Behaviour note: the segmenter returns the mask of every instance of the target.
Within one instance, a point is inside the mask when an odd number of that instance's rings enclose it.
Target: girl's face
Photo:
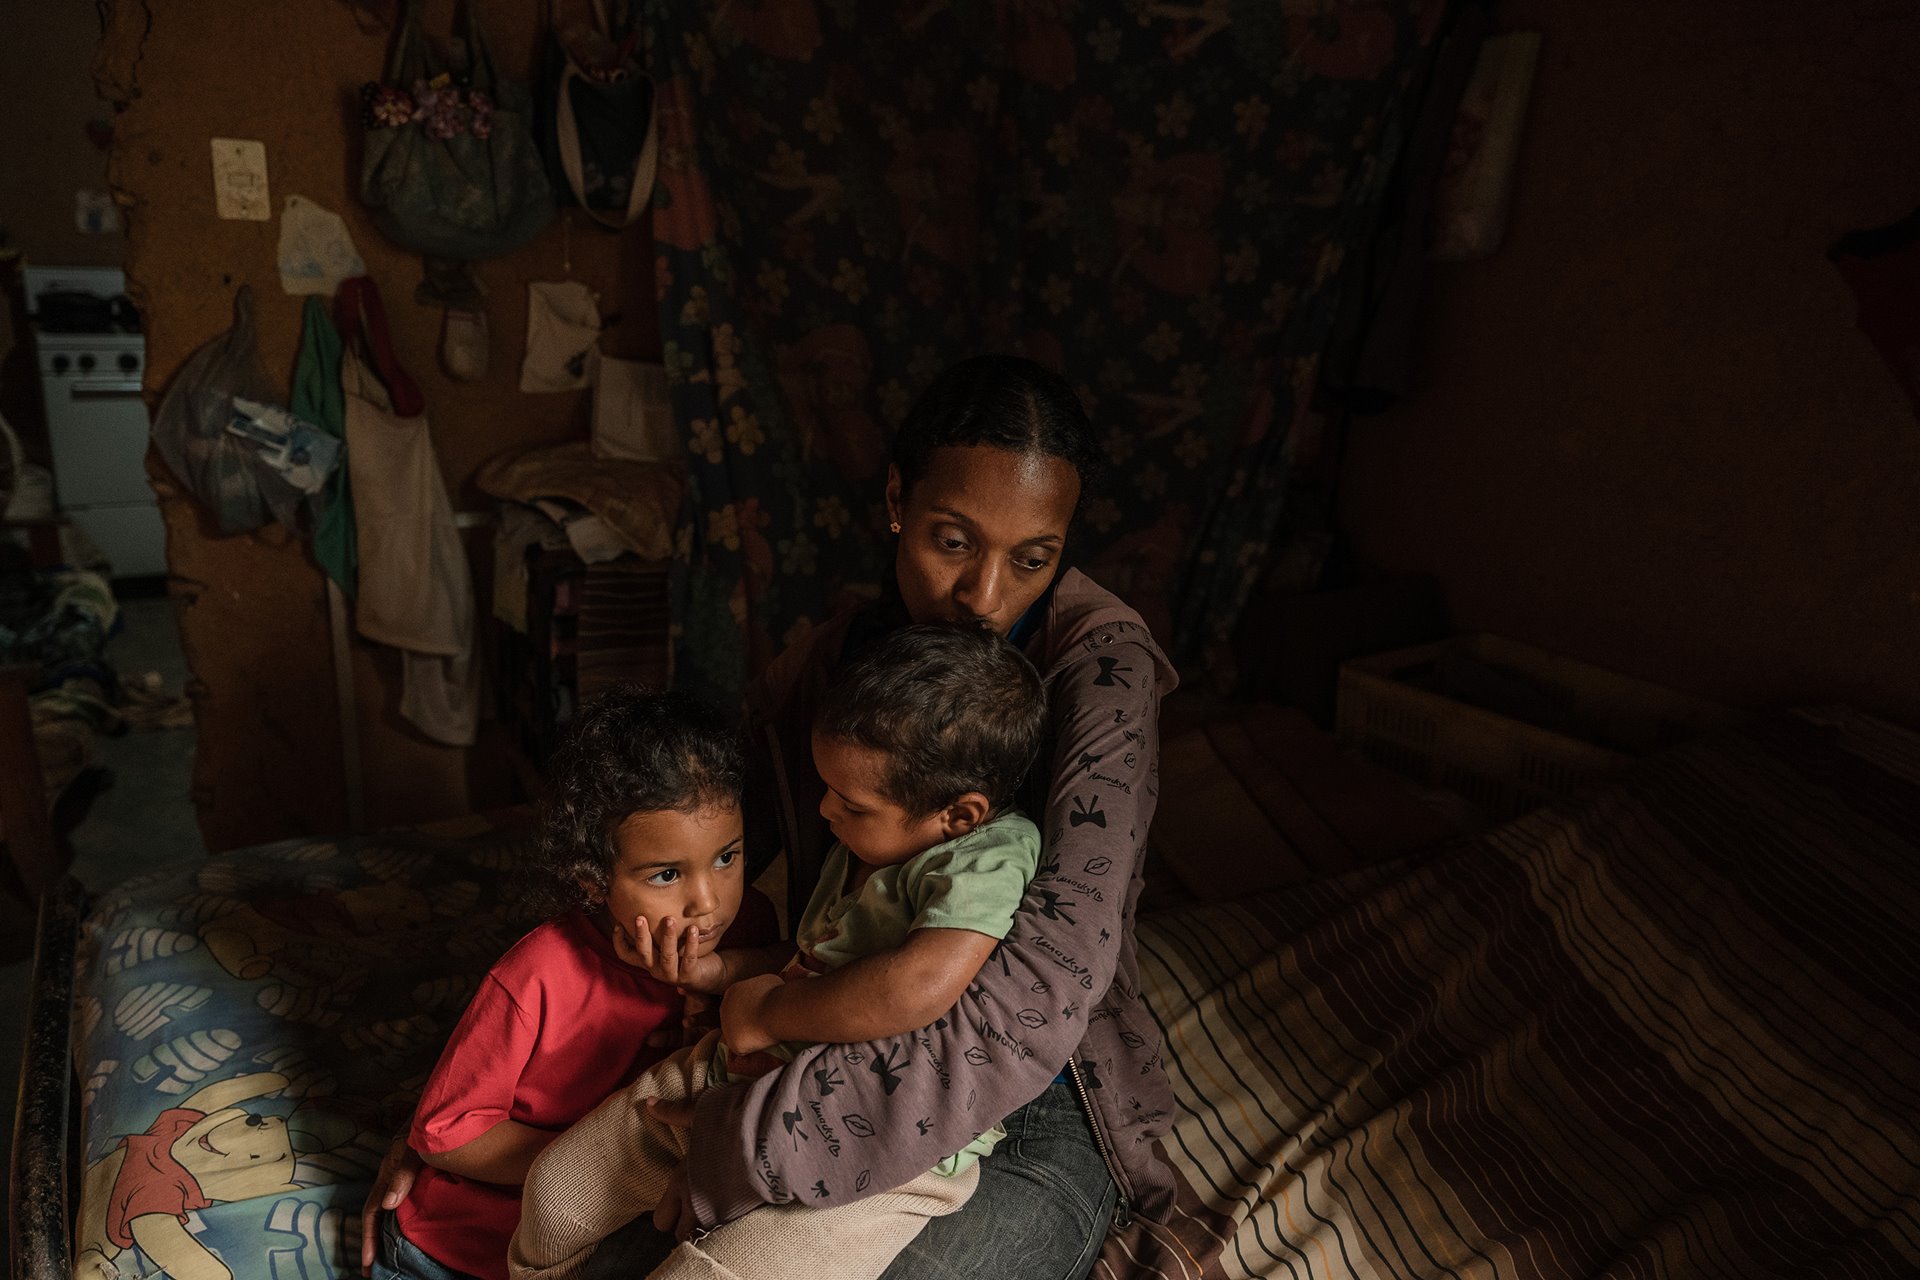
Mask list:
[[[671,918],[694,929],[697,954],[711,953],[737,914],[744,890],[743,829],[739,808],[730,805],[704,807],[693,812],[645,811],[630,815],[614,833],[615,859],[610,871],[606,899],[600,906],[603,927],[634,930],[636,917],[644,917],[649,931]]]
[[[932,452],[924,475],[905,493],[897,468],[890,470],[886,494],[890,520],[900,523],[895,574],[908,614],[915,623],[948,621],[982,625],[1004,636],[1053,581],[1080,492],[1079,476],[1066,460],[1042,453],[1013,451],[984,445],[943,447]]]

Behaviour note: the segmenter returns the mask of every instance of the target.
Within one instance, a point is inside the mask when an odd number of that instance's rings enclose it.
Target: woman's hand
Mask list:
[[[729,1053],[748,1054],[768,1048],[779,1041],[765,1027],[766,1009],[774,992],[784,985],[779,975],[769,974],[741,980],[728,989],[721,1005],[721,1035]]]
[[[685,1166],[683,1162],[672,1169],[653,1214],[654,1226],[661,1232],[682,1240],[689,1238],[696,1226],[686,1182]],[[657,1098],[651,1098],[645,1103],[649,1114],[656,1121],[683,1130],[690,1128],[694,1118],[694,1104],[689,1101],[670,1102]]]
[[[645,916],[637,916],[630,922],[614,922],[614,942],[616,953],[622,961],[644,970],[660,981],[687,990],[713,994],[726,988],[729,967],[719,950],[701,957],[697,950],[699,932],[685,921],[669,916],[651,925]]]
[[[381,1214],[395,1211],[408,1195],[424,1162],[402,1136],[394,1140],[380,1165],[363,1206],[362,1216],[361,1271],[369,1276],[376,1256]]]

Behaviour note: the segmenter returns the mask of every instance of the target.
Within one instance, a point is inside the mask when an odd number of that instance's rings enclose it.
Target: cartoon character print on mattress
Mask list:
[[[90,1280],[168,1275],[176,1280],[335,1279],[356,1271],[345,1233],[392,1135],[410,1111],[439,1050],[487,967],[528,926],[518,876],[529,846],[523,830],[476,824],[452,838],[415,831],[329,842],[292,841],[155,870],[101,895],[79,938],[74,1040],[85,1168],[74,1229],[75,1276]]]
[[[251,1199],[295,1191],[295,1157],[285,1117],[244,1109],[240,1104],[280,1092],[288,1084],[284,1076],[267,1072],[238,1075],[206,1086],[188,1096],[180,1106],[163,1109],[143,1133],[125,1135],[111,1153],[90,1165],[85,1175],[81,1220],[75,1224],[77,1280],[107,1280],[120,1274],[114,1260],[124,1251],[137,1246],[154,1265],[176,1280],[230,1280],[231,1270],[188,1230],[192,1214],[219,1202]]]

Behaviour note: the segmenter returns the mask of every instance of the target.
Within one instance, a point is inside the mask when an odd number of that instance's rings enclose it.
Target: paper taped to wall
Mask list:
[[[366,269],[341,216],[297,194],[286,198],[278,246],[278,267],[284,291],[292,295],[333,295],[341,280],[366,274]]]

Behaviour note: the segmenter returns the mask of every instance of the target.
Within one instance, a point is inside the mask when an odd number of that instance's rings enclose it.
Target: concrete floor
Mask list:
[[[190,728],[130,731],[119,738],[96,738],[93,764],[112,773],[112,784],[95,798],[86,818],[74,829],[72,874],[95,893],[126,877],[162,863],[206,855],[189,795],[196,733]],[[178,694],[187,678],[173,601],[162,598],[123,601],[119,631],[109,640],[105,659],[125,680],[158,671],[165,691]],[[12,1103],[16,1092],[31,968],[30,959],[0,967],[0,1096],[8,1101],[9,1146]],[[0,1239],[0,1275],[7,1272],[5,1239]]]

